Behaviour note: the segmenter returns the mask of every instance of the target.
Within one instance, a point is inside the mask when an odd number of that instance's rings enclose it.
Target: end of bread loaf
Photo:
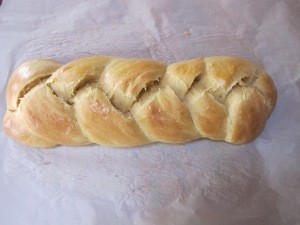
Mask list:
[[[263,69],[249,61],[244,59],[229,57],[210,57],[194,59],[180,62],[169,65],[152,60],[144,59],[125,59],[106,56],[95,56],[76,60],[64,65],[48,59],[32,60],[24,63],[15,70],[8,83],[6,95],[7,105],[7,111],[3,120],[3,129],[8,136],[17,141],[33,147],[51,147],[57,145],[85,145],[93,143],[107,146],[122,147],[138,146],[154,142],[177,143],[182,143],[201,138],[207,138],[213,140],[221,140],[235,144],[247,143],[255,139],[263,129],[267,120],[276,105],[277,93],[273,80]]]

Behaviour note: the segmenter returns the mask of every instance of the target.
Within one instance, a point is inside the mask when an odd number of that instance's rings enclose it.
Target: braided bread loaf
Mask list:
[[[7,88],[7,110],[3,122],[3,129],[10,137],[27,145],[37,147],[50,147],[58,144],[65,145],[86,145],[92,143],[110,146],[136,146],[154,142],[181,143],[201,138],[208,138],[214,140],[224,140],[231,143],[245,143],[254,139],[263,128],[267,118],[275,106],[277,95],[276,89],[272,80],[263,70],[250,62],[242,59],[229,57],[209,57],[190,60],[168,65],[152,60],[140,59],[126,59],[102,56],[96,56],[75,60],[63,66],[55,61],[43,59],[28,61],[19,66],[10,78]]]

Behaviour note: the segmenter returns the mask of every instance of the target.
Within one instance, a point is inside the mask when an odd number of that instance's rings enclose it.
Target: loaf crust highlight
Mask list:
[[[206,138],[238,144],[250,142],[258,136],[275,106],[277,97],[277,92],[271,77],[261,68],[246,59],[219,56],[194,59],[167,65],[157,61],[145,59],[126,59],[104,56],[96,56],[79,59],[63,65],[52,60],[40,59],[28,61],[19,66],[12,75],[8,83],[6,92],[7,110],[3,120],[3,128],[6,134],[15,140],[34,147],[51,147],[57,145],[85,145],[95,143],[101,145],[120,147],[138,146],[154,142],[182,143],[201,138]]]

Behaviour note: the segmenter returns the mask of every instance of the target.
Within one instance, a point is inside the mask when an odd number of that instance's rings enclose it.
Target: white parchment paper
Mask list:
[[[120,149],[97,146],[75,147],[61,146],[46,150],[30,148],[12,141],[0,129],[0,224],[7,225],[82,225],[133,225],[222,225],[263,225],[300,224],[300,49],[300,2],[296,0],[265,0],[261,1],[239,0],[163,0],[107,0],[95,1],[67,0],[61,1],[47,0],[4,0],[0,8],[0,112],[1,122],[6,109],[5,96],[5,87],[12,71],[23,61],[34,58],[51,58],[65,63],[76,58],[93,55],[111,55],[123,57],[140,57],[157,59],[168,63],[211,55],[228,55],[248,58],[263,66],[273,78],[278,89],[278,103],[263,132],[254,142],[244,145],[238,145],[202,140],[182,145],[153,144],[144,147]]]

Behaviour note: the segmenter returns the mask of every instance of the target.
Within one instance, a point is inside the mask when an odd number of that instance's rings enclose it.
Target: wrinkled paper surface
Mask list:
[[[247,58],[263,66],[272,77],[278,89],[278,102],[262,133],[254,142],[244,145],[234,145],[206,140],[201,140],[181,145],[155,144],[136,148],[118,149],[98,146],[72,147],[61,146],[46,150],[34,149],[12,141],[0,130],[0,211],[1,225],[50,225],[54,224],[75,225],[87,224],[100,225],[130,224],[145,225],[169,224],[176,225],[246,225],[259,224],[263,225],[300,224],[300,34],[300,2],[296,1],[204,0],[161,0],[115,0],[90,1],[72,0],[56,1],[20,0],[4,0],[0,8],[0,89],[1,93],[0,106],[1,125],[6,108],[5,97],[5,88],[11,73],[23,61],[35,58],[51,58],[65,63],[76,58],[93,55],[106,55],[151,58],[169,63],[199,57],[214,55],[229,55]]]

